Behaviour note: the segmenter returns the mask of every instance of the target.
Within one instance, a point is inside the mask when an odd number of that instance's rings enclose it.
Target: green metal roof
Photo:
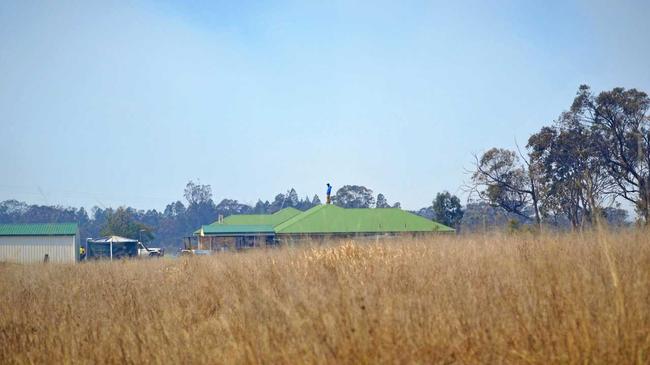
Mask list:
[[[275,234],[273,226],[269,225],[237,225],[215,224],[201,226],[203,234],[208,235],[222,236],[239,235],[252,235]]]
[[[227,217],[222,224],[215,223],[201,227],[204,235],[257,235],[265,233],[290,234],[373,233],[426,232],[454,232],[454,229],[397,208],[347,209],[332,205],[319,205],[305,212],[290,208],[285,209],[271,215],[235,215]],[[201,233],[200,229],[197,234]]]
[[[76,223],[45,223],[43,224],[0,224],[0,236],[41,236],[64,235],[76,235],[78,231],[78,227]]]
[[[371,233],[424,232],[454,232],[452,228],[443,225],[397,208],[359,209],[346,209],[332,205],[320,205],[290,219],[274,228],[277,234],[351,233]]]
[[[222,225],[267,225],[276,226],[302,213],[300,210],[293,208],[285,208],[273,214],[256,214],[232,215],[225,218]],[[220,225],[216,222],[211,225]]]
[[[269,225],[273,227],[303,212],[297,209],[289,207],[281,210],[273,214],[252,214],[232,215],[223,219],[223,223],[214,222],[209,226],[238,225]],[[197,229],[193,234],[197,235],[201,233],[201,229]]]

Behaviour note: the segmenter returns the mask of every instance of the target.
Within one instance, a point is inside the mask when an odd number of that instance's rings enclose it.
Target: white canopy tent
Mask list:
[[[96,239],[88,239],[86,242],[86,247],[87,255],[92,258],[98,258],[104,256],[98,253],[101,250],[93,250],[91,245],[107,245],[108,247],[109,257],[112,261],[114,254],[114,247],[118,245],[125,248],[121,250],[120,249],[120,253],[126,253],[127,256],[137,255],[137,248],[138,240],[123,237],[119,236],[109,236],[104,238]],[[126,247],[131,247],[131,255],[129,255],[129,249]],[[97,255],[94,251],[98,251]]]

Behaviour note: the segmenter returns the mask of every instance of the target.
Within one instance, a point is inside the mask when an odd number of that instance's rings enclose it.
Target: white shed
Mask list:
[[[31,263],[36,262],[73,263],[79,260],[80,241],[77,223],[47,223],[45,224],[0,224],[0,262]]]

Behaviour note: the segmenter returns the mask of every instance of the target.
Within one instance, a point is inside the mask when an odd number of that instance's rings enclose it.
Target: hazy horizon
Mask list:
[[[408,210],[428,206],[436,193],[445,190],[464,196],[459,188],[467,178],[473,155],[495,146],[512,149],[568,108],[580,84],[589,84],[596,93],[619,86],[650,92],[648,1],[589,1],[529,3],[503,1],[497,6],[476,1],[459,4],[415,2],[407,5],[375,2],[312,4],[287,1],[243,5],[237,2],[169,1],[156,2],[29,2],[7,1],[0,4],[0,114],[3,142],[0,146],[0,200],[15,199],[34,204],[113,207],[122,206],[162,210],[169,202],[181,200],[188,179],[211,185],[215,202],[228,197],[250,205],[295,187],[300,197],[318,195],[323,201],[326,181],[336,189],[344,185],[365,185]]]

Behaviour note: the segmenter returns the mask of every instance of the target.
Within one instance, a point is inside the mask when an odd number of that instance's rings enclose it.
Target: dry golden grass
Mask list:
[[[351,241],[329,246],[290,248],[184,259],[66,265],[0,266],[0,363],[316,363],[339,364],[380,363],[492,363],[566,363],[636,364],[650,363],[650,235],[646,230],[620,233],[510,236],[496,235],[371,242]]]

